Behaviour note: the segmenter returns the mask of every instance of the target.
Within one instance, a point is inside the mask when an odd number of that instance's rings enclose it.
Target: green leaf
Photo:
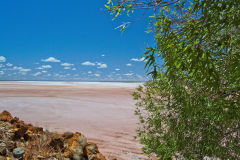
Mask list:
[[[110,10],[111,10],[111,7],[107,5],[105,5],[106,8]]]

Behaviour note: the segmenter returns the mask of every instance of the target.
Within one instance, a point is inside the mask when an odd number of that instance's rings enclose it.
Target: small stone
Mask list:
[[[79,137],[79,142],[82,147],[85,148],[87,144],[87,138],[85,137]]]
[[[40,155],[38,155],[37,158],[40,159],[46,159],[46,158]]]
[[[73,155],[73,160],[81,160],[82,156],[80,156],[76,154]]]
[[[99,153],[95,154],[88,155],[88,160],[106,160],[104,156]]]
[[[93,155],[88,155],[88,160],[101,160],[97,158],[95,154],[91,154]]]
[[[65,132],[63,135],[64,138],[67,139],[72,138],[73,137],[73,133],[71,132]]]
[[[12,152],[14,148],[18,147],[16,146],[16,142],[12,141],[8,141],[7,144],[7,146],[8,150]]]
[[[13,154],[15,158],[22,158],[23,155],[25,151],[24,152],[24,148],[20,147],[19,148],[15,148],[13,151]]]
[[[95,154],[99,153],[98,149],[96,144],[92,143],[90,143],[86,146],[86,150],[88,155],[91,154]]]
[[[83,148],[80,146],[77,145],[72,147],[71,148],[72,153],[76,154],[77,155],[83,155]]]
[[[7,152],[7,148],[6,150],[7,145],[4,143],[0,143],[0,155],[5,156]]]

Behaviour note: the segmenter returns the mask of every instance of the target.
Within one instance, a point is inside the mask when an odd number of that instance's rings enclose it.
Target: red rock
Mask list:
[[[99,152],[97,145],[93,143],[89,142],[85,148],[85,153],[88,155],[100,153]]]
[[[97,157],[101,160],[106,160],[104,156],[100,153],[97,153]]]
[[[11,122],[11,121],[13,118],[11,114],[7,111],[3,111],[0,115],[0,120],[4,121]]]
[[[62,136],[65,138],[63,139],[68,139],[72,138],[74,134],[71,132],[65,132]]]
[[[79,133],[71,134],[69,134],[69,136],[66,136],[66,133],[63,134],[64,137],[68,137],[71,135],[71,138],[65,139],[64,146],[65,147],[64,156],[67,158],[73,158],[73,156],[80,156],[80,158],[83,154],[83,150],[87,143],[86,139],[83,135]]]
[[[22,121],[15,117],[13,118],[11,114],[7,111],[3,111],[0,115],[0,121],[5,121],[1,123],[7,124],[11,127],[11,131],[8,135],[8,142],[6,142],[9,153],[14,151],[13,150],[17,147],[27,148],[26,153],[24,159],[35,158],[32,156],[40,156],[37,154],[41,153],[42,145],[48,148],[44,148],[44,153],[49,152],[49,157],[54,156],[59,154],[64,153],[64,159],[78,159],[101,160],[105,160],[105,157],[100,153],[96,144],[92,143],[87,143],[87,138],[80,133],[76,133],[66,132],[63,134],[57,134],[49,132],[44,132],[42,127],[35,127],[30,124],[26,124]],[[5,156],[11,156],[7,152]],[[31,152],[32,148],[34,152]],[[1,153],[5,155],[5,152]],[[10,124],[5,122],[10,122]]]
[[[19,120],[19,118],[15,117],[11,120],[11,122],[9,123],[13,124],[18,122]]]
[[[104,156],[103,156],[99,153],[95,154],[88,155],[88,160],[106,160]]]
[[[36,133],[43,132],[43,128],[39,127],[29,126],[29,130],[34,133]]]
[[[84,153],[84,155],[88,157],[89,160],[106,160],[104,156],[100,153],[96,144],[94,143],[89,142],[85,148]]]
[[[24,135],[24,140],[28,141],[29,140],[33,140],[34,135],[32,131],[28,129]]]
[[[67,151],[68,153],[69,151],[71,156],[77,155],[78,156],[82,156],[83,154],[83,147],[76,141],[74,141],[71,146],[67,149]],[[72,158],[72,157],[68,157],[71,158]]]
[[[24,125],[19,125],[19,128],[14,128],[14,138],[13,136],[14,140],[18,140],[24,137],[25,134],[28,129],[28,127]]]

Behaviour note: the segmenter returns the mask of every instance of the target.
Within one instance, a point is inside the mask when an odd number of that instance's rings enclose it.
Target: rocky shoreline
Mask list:
[[[100,153],[96,144],[89,142],[87,142],[87,138],[80,133],[74,133],[68,132],[61,134],[45,131],[41,127],[37,127],[27,124],[20,120],[16,117],[13,118],[11,114],[7,111],[3,111],[0,115],[0,160],[33,160],[37,159],[42,160],[105,160],[105,157]]]

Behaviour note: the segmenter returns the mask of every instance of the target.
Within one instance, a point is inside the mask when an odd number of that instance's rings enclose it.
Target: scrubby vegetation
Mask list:
[[[148,72],[152,75],[152,79],[134,93],[134,98],[138,100],[136,112],[140,120],[140,125],[137,132],[141,142],[144,146],[143,151],[149,154],[155,154],[161,159],[183,158],[190,159],[201,159],[209,157],[213,157],[223,159],[240,159],[240,47],[240,0],[234,0],[149,0],[131,0],[113,1],[109,0],[106,8],[116,17],[126,12],[133,11],[140,9],[146,9],[155,10],[154,14],[150,19],[150,26],[148,32],[153,32],[155,36],[156,47],[148,48],[144,55]],[[121,27],[124,30],[129,23],[124,23]]]

